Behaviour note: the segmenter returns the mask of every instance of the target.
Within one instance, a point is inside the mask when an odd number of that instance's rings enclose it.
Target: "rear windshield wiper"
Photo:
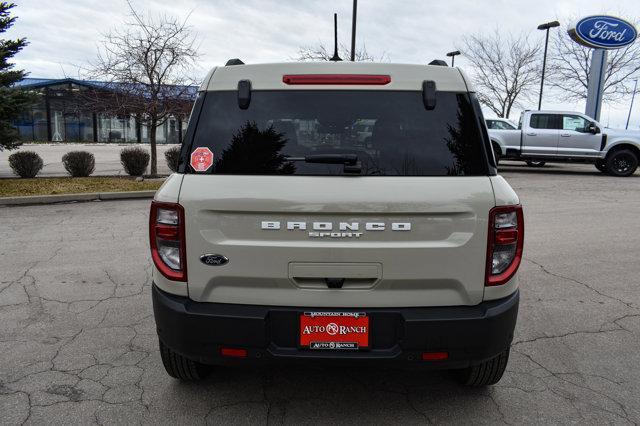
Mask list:
[[[286,157],[286,161],[302,161],[308,163],[337,164],[354,165],[357,163],[358,159],[357,155],[353,154],[314,154],[301,157]]]
[[[300,161],[308,163],[335,164],[344,164],[344,173],[361,173],[361,165],[356,154],[314,154],[301,157],[286,157],[285,161]]]

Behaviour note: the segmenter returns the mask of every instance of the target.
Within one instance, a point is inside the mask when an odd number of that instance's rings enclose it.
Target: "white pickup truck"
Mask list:
[[[581,113],[561,111],[523,111],[517,129],[509,130],[488,129],[497,163],[501,158],[527,161],[529,165],[540,166],[548,162],[584,162],[593,163],[601,172],[616,176],[625,177],[633,175],[637,168],[640,158],[640,132],[604,128],[600,123]]]

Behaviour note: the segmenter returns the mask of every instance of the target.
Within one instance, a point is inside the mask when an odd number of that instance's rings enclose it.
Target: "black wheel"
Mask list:
[[[182,380],[194,381],[203,379],[210,373],[211,367],[186,358],[170,349],[160,341],[159,344],[161,356],[165,370],[172,377]]]
[[[603,160],[598,160],[595,162],[595,166],[600,172],[604,173],[607,173],[606,164],[607,163]]]
[[[544,161],[539,161],[531,160],[527,160],[526,163],[528,166],[533,167],[542,167],[547,163]]]
[[[607,155],[606,161],[606,171],[613,176],[624,177],[631,176],[636,170],[638,166],[638,159],[635,153],[628,149],[620,149]]]
[[[474,366],[459,370],[453,370],[452,373],[456,381],[462,385],[474,387],[482,387],[496,384],[502,377],[508,361],[510,349],[508,349],[497,356],[479,365]]]

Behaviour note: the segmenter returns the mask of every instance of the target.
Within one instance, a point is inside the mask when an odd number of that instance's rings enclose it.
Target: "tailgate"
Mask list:
[[[390,177],[185,175],[179,201],[185,210],[186,225],[188,287],[189,297],[196,301],[266,305],[330,307],[395,307],[473,305],[481,303],[484,288],[486,257],[488,212],[495,204],[489,177]],[[199,259],[204,254],[219,254],[229,259],[225,265],[207,265]]]

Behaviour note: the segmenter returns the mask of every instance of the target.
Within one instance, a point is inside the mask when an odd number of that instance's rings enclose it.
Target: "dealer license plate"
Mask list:
[[[317,350],[356,350],[369,347],[369,317],[364,312],[304,312],[300,317],[300,346],[306,348]]]

